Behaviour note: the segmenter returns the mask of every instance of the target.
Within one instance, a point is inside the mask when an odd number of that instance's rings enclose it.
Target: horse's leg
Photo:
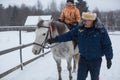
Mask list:
[[[61,65],[61,59],[54,58],[56,62],[57,66],[58,74],[59,77],[58,80],[62,80],[61,75],[61,68],[62,70]]]
[[[71,65],[72,57],[70,57],[67,61],[67,68],[69,72],[69,80],[72,80],[72,75],[71,71],[72,69]]]
[[[79,58],[79,54],[75,54],[73,57],[73,62],[74,60],[73,65],[73,72],[76,72],[76,69],[78,65]]]
[[[77,55],[74,55],[73,58],[73,72],[76,72],[76,61],[75,56]]]

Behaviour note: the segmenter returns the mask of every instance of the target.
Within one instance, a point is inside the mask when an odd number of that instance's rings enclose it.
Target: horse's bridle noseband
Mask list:
[[[52,37],[52,27],[50,23],[49,27],[43,26],[40,27],[43,28],[48,28],[47,34],[44,41],[43,40],[42,44],[40,44],[35,42],[32,44],[40,46],[42,49],[42,50],[44,54],[44,49],[48,49],[51,48],[51,47],[47,45],[46,47],[46,43],[48,38],[49,33],[50,35],[50,40]],[[39,50],[39,52],[40,52],[40,51]]]
[[[49,31],[47,31],[47,34],[44,41],[41,43],[43,44],[41,44],[34,42],[33,44],[43,47],[41,48],[48,48],[44,46],[46,45],[43,45],[46,43],[49,33]]]

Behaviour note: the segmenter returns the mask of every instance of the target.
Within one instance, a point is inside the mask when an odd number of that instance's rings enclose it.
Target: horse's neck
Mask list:
[[[69,27],[65,24],[66,30],[65,32],[71,31],[67,28]]]
[[[56,30],[54,30],[52,34],[52,37],[55,37],[59,35],[58,31]]]

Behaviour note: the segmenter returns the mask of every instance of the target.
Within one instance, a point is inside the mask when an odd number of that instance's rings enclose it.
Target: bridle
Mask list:
[[[50,33],[50,40],[52,37],[52,31],[53,33],[51,24],[50,22],[49,27],[45,26],[39,26],[42,28],[48,28],[47,34],[44,41],[41,43],[43,44],[41,44],[34,42],[33,44],[41,47],[41,49],[40,51],[39,49],[39,53],[42,49],[42,51],[44,54],[44,49],[48,49],[53,47],[57,45],[52,46],[46,45],[47,40]]]
[[[36,45],[40,46],[40,47],[48,49],[47,45],[46,47],[45,44],[46,43],[49,33],[49,31],[47,31],[47,34],[44,41],[43,40],[42,44],[40,44],[35,42],[32,44]],[[44,26],[44,28],[45,28],[45,27]]]

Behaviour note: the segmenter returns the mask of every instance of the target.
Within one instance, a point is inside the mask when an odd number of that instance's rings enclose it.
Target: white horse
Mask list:
[[[45,46],[47,42],[45,41],[48,39],[53,38],[58,35],[68,32],[69,30],[66,26],[66,25],[60,22],[56,21],[46,21],[40,20],[37,26],[36,33],[36,37],[34,45],[32,51],[35,54],[39,54],[41,51]],[[75,61],[74,68],[74,72],[75,70],[78,59],[77,57],[78,57],[78,52],[75,53],[74,50],[75,52],[74,48],[73,43],[72,41],[67,41],[69,42],[55,43],[51,45],[55,45],[55,46],[51,48],[52,54],[53,52],[53,57],[57,64],[58,73],[59,77],[58,80],[62,80],[61,75],[61,60],[62,58],[66,59],[67,63],[67,68],[69,72],[69,80],[72,80],[72,77],[71,68],[72,70],[71,63],[73,57],[77,58],[73,60],[75,60],[74,63]],[[73,55],[77,54],[76,56]]]

